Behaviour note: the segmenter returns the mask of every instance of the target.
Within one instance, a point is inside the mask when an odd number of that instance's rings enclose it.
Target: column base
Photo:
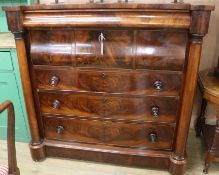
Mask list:
[[[35,161],[43,161],[46,157],[46,152],[44,142],[40,142],[42,143],[36,144],[30,143],[29,145],[32,159]]]
[[[182,160],[177,159],[173,156],[171,154],[170,158],[169,171],[171,175],[183,175],[185,173],[186,165],[187,162],[186,159],[182,159]]]

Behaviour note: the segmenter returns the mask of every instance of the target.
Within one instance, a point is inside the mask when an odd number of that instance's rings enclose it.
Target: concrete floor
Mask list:
[[[33,162],[30,156],[28,145],[27,143],[16,143],[17,153],[18,165],[20,169],[21,175],[61,175],[59,174],[66,175],[159,175],[169,175],[169,173],[165,171],[160,171],[148,169],[144,169],[125,167],[104,164],[84,161],[72,160],[49,158],[42,162]],[[187,151],[188,157],[188,164],[187,168],[186,175],[200,175],[202,174],[204,154],[203,153],[203,147],[201,143],[200,139],[195,137],[195,133],[192,129],[190,132]],[[0,163],[7,163],[7,156],[6,141],[0,141]],[[213,163],[208,175],[219,175],[219,163]]]

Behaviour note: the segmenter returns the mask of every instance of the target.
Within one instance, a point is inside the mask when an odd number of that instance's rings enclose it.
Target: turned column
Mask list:
[[[192,111],[194,95],[195,93],[197,82],[198,72],[202,46],[202,40],[205,34],[207,33],[209,24],[210,15],[211,11],[191,11],[191,22],[190,33],[186,56],[186,61],[185,66],[187,67],[184,78],[184,85],[182,93],[183,93],[182,98],[180,103],[181,109],[179,112],[179,121],[177,127],[177,134],[173,153],[170,157],[170,163],[169,170],[171,174],[178,175],[184,174],[185,170],[186,160],[186,148],[188,133],[189,130]]]
[[[26,51],[24,38],[23,36],[25,33],[22,22],[23,22],[23,15],[21,11],[20,12],[20,7],[17,7],[12,10],[8,10],[6,14],[7,15],[9,30],[14,34],[16,45],[18,59],[21,78],[26,107],[31,136],[32,139],[30,143],[31,153],[34,160],[42,159],[44,154],[44,150],[42,148],[42,140],[40,136],[38,122],[37,123],[37,118],[33,97],[34,99],[31,84],[31,80],[30,80],[28,64]],[[33,152],[34,148],[35,150],[40,149],[41,155],[36,157],[34,151]]]

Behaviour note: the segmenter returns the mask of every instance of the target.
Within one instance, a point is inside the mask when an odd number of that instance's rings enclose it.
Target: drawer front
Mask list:
[[[3,71],[1,70],[6,71],[12,71],[13,69],[12,61],[10,52],[0,52],[0,71]]]
[[[133,64],[133,60],[132,56],[133,52],[132,48],[133,42],[133,32],[126,30],[109,30],[105,31],[99,30],[52,30],[47,31],[41,30],[36,31],[30,31],[31,39],[31,57],[34,65],[75,65],[84,67],[85,66],[90,66],[97,67],[95,66],[108,67],[117,67],[132,68]]]
[[[114,145],[132,147],[140,147],[154,149],[171,149],[174,133],[174,127],[166,125],[157,125],[142,123],[132,123],[112,122],[108,121],[108,122],[96,120],[80,119],[76,118],[54,117],[44,117],[45,137],[49,139],[55,139],[71,141],[91,143],[96,143]]]
[[[130,69],[134,68],[141,69],[175,70],[180,71],[184,69],[185,56],[188,39],[188,34],[186,31],[166,30],[104,30],[68,30],[55,29],[51,30],[40,30],[30,31],[31,43],[31,51],[30,51],[33,64],[40,65],[69,65],[81,67],[96,67],[119,68],[125,68]]]
[[[76,65],[81,66],[92,66],[97,67],[95,66],[108,67],[115,67],[132,68],[133,64],[133,31],[125,30],[76,30],[75,35]]]
[[[31,44],[30,51],[33,64],[40,65],[72,65],[72,40],[74,40],[74,34],[72,31],[68,30],[48,30],[50,31],[44,30],[33,30],[35,31],[30,31]]]
[[[171,70],[183,70],[184,67],[186,48],[188,40],[188,33],[186,32],[181,31],[161,30],[142,30],[137,32],[136,40],[137,44],[136,53],[136,68],[139,69],[148,69]]]
[[[35,69],[36,80],[37,84],[37,88],[41,89],[58,90],[86,91],[100,92],[117,93],[140,94],[155,95],[178,96],[180,91],[182,82],[182,74],[180,73],[165,72],[151,71],[122,71],[98,70],[60,69]]]
[[[177,114],[178,101],[176,98],[166,97],[150,97],[152,96],[144,97],[122,97],[94,95],[90,95],[86,93],[75,94],[47,93],[40,92],[39,95],[41,110],[42,113],[70,115],[80,116],[95,117],[102,117],[114,119],[150,121],[161,122],[175,122]]]

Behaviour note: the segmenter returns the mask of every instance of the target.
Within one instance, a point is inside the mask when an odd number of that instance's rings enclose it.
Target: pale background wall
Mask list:
[[[217,58],[219,57],[219,0],[185,0],[183,1],[187,3],[208,4],[212,4],[216,6],[216,10],[212,13],[210,24],[209,32],[205,38],[204,41],[202,55],[200,65],[200,70],[202,70],[210,68],[216,66],[217,62]],[[194,122],[196,119],[199,112],[200,106],[200,91],[199,93],[198,89],[195,97],[193,111],[192,116],[191,127],[194,127]],[[211,123],[215,121],[216,106],[212,105],[208,105],[206,113],[206,117],[208,118],[208,122],[210,122]],[[144,2],[163,3],[170,3],[174,0],[135,0],[135,2]],[[89,0],[59,0],[59,2],[89,2]],[[56,1],[54,0],[42,0],[39,2],[44,3],[50,3]],[[105,0],[105,2],[117,2],[117,0]],[[95,0],[96,3],[100,0]],[[129,0],[132,1],[134,0]]]

